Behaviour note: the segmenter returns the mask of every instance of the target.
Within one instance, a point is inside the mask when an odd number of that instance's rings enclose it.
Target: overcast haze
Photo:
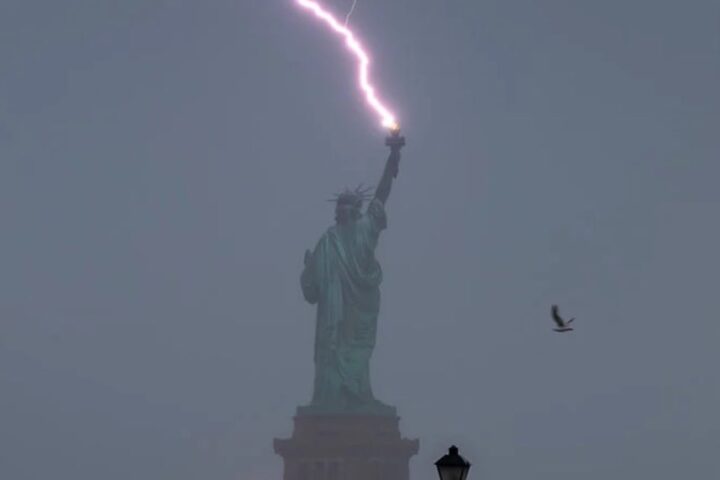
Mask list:
[[[720,134],[720,2],[709,1],[360,0],[351,21],[373,54],[373,73],[383,95],[396,109],[408,142],[388,206],[389,224],[377,250],[385,275],[377,347],[371,362],[375,395],[398,408],[403,435],[420,439],[420,453],[410,461],[413,480],[435,479],[433,463],[454,442],[474,464],[468,480],[712,479],[720,477],[720,315]],[[0,479],[279,480],[283,461],[272,452],[272,438],[289,436],[295,407],[311,399],[314,309],[303,301],[298,282],[304,253],[333,221],[331,194],[349,185],[377,183],[387,154],[382,131],[354,88],[354,65],[333,36],[288,0],[140,1],[77,0],[53,1],[2,0],[0,10]],[[549,304],[578,319],[573,335],[555,335],[550,329]],[[353,1],[327,0],[342,16]]]

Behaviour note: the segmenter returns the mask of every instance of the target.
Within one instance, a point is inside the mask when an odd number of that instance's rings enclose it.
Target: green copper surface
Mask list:
[[[370,359],[376,343],[377,324],[380,307],[380,286],[383,275],[375,254],[380,234],[387,226],[385,207],[391,184],[398,171],[400,145],[391,145],[391,153],[377,191],[364,212],[339,211],[345,206],[339,204],[335,209],[344,217],[323,234],[312,252],[306,252],[304,269],[301,275],[301,286],[305,300],[317,307],[314,355],[315,377],[311,404],[297,410],[302,414],[362,414],[395,415],[395,408],[384,404],[373,396],[370,379]]]

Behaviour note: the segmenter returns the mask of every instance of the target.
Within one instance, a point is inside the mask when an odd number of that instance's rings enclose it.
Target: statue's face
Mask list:
[[[338,224],[345,224],[354,221],[359,217],[359,213],[355,207],[351,205],[346,204],[338,203],[335,209],[335,219]]]

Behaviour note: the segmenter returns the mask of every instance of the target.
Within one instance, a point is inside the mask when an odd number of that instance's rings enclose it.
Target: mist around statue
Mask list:
[[[301,478],[439,480],[435,462],[456,451],[472,465],[466,480],[720,479],[717,298],[720,119],[717,2],[504,2],[492,0],[473,2],[357,2],[348,24],[370,56],[368,79],[407,141],[394,147],[382,114],[370,106],[358,74],[358,60],[340,35],[295,2],[67,2],[4,0],[0,10],[0,480],[88,479],[119,480],[282,480],[287,468]],[[343,23],[351,0],[321,0]]]

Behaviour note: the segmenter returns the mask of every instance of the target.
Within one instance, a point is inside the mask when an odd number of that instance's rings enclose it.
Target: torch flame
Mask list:
[[[352,31],[337,20],[333,15],[322,8],[316,1],[308,0],[295,0],[300,6],[314,13],[316,17],[322,20],[334,31],[345,39],[345,43],[348,48],[355,56],[358,62],[358,80],[360,88],[364,93],[368,104],[380,117],[382,126],[394,130],[398,130],[399,126],[393,113],[377,98],[374,87],[369,80],[369,65],[370,61],[369,57],[361,43],[356,39]]]

